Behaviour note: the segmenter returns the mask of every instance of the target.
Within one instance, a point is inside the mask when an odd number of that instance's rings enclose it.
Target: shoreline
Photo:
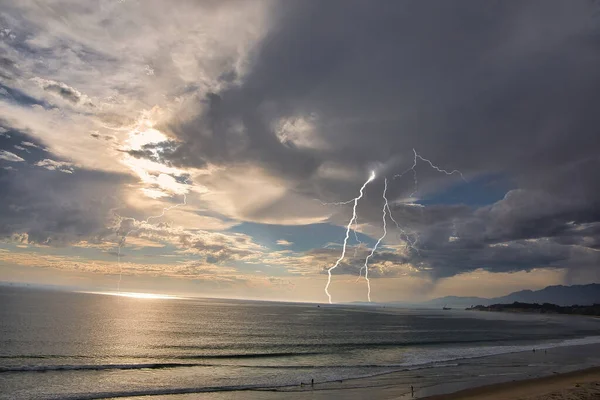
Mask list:
[[[600,358],[592,354],[600,354],[600,343],[553,348],[551,353],[525,351],[467,359],[462,362],[438,368],[392,371],[371,376],[346,379],[342,381],[327,381],[315,382],[314,386],[305,385],[249,389],[244,392],[244,398],[251,400],[276,400],[281,399],[302,400],[306,399],[319,400],[338,398],[353,400],[368,398],[375,400],[410,400],[414,399],[433,400],[511,400],[517,398],[521,400],[544,400],[548,398],[539,396],[552,394],[554,400],[585,400],[600,399]],[[201,397],[208,399],[236,399],[235,394],[224,394]],[[561,393],[576,390],[577,396],[564,397]],[[538,364],[546,364],[545,369],[539,369]],[[565,355],[571,358],[571,362],[566,362]],[[414,397],[411,393],[410,387],[414,386]],[[192,397],[177,397],[177,399],[191,399]]]
[[[247,389],[235,391],[205,393],[199,392],[162,395],[131,395],[125,396],[132,400],[141,400],[159,398],[165,398],[183,400],[199,399],[206,400],[236,400],[242,397],[249,400],[277,400],[281,399],[302,400],[306,399],[317,400],[326,400],[334,398],[341,398],[349,400],[361,400],[367,398],[375,400],[499,400],[592,400],[600,398],[600,365],[569,372],[534,378],[518,379],[468,388],[447,393],[443,393],[429,396],[420,396],[415,389],[414,397],[410,394],[410,387],[403,383],[388,382],[383,385],[372,378],[360,378],[367,385],[347,386],[343,384],[333,385],[329,383],[315,384],[313,389],[310,385],[294,390],[287,390],[283,387],[277,388]],[[118,400],[121,396],[115,397],[101,397],[108,400]]]
[[[517,379],[496,383],[490,383],[479,386],[468,387],[469,383],[464,382],[463,388],[446,392],[443,388],[441,393],[437,394],[421,396],[419,388],[415,387],[414,397],[410,391],[410,386],[403,382],[379,381],[380,376],[361,378],[345,381],[344,384],[331,382],[316,384],[311,389],[310,385],[292,390],[286,388],[252,389],[244,392],[244,399],[284,399],[301,400],[305,399],[322,400],[334,398],[342,398],[350,400],[357,400],[367,398],[378,400],[407,400],[411,399],[430,400],[511,400],[515,399],[524,400],[592,400],[600,398],[600,365],[563,373],[555,373],[541,377]],[[222,398],[232,399],[236,397],[226,395]],[[393,372],[385,376],[392,377],[397,373]],[[186,400],[192,397],[185,397]]]
[[[524,399],[542,399],[549,395],[553,399],[562,399],[558,396],[573,394],[572,392],[580,392],[578,398],[589,399],[600,397],[600,366],[575,371],[536,378],[492,384],[457,391],[452,393],[421,397],[422,400],[473,400],[477,399],[490,400],[511,399],[515,398]]]
[[[164,398],[179,400],[201,399],[206,400],[236,400],[242,397],[249,400],[278,400],[282,399],[299,400],[324,400],[335,398],[354,400],[369,398],[375,400],[410,400],[414,399],[431,400],[585,400],[600,399],[600,356],[600,343],[586,345],[558,347],[552,353],[532,352],[527,351],[470,359],[462,363],[427,369],[392,371],[377,375],[339,380],[315,382],[313,387],[308,381],[303,385],[260,387],[210,391],[191,388],[186,390],[168,389],[162,393],[142,390],[125,393],[112,392],[96,393],[76,398],[88,398],[118,399],[124,397],[138,400]],[[540,363],[546,365],[545,369],[539,370]],[[569,356],[571,361],[564,359],[565,355]],[[414,394],[410,393],[414,385]]]

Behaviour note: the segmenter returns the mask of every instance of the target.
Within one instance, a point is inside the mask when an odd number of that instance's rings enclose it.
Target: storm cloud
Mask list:
[[[201,96],[189,106],[199,109],[196,117],[182,123],[172,120],[167,128],[183,144],[169,155],[169,161],[184,166],[201,166],[207,161],[218,164],[252,162],[293,182],[293,190],[308,195],[340,200],[351,198],[367,174],[333,184],[317,172],[331,164],[345,171],[367,170],[377,162],[390,166],[381,173],[391,175],[410,167],[412,147],[440,165],[458,169],[471,180],[495,174],[503,176],[511,185],[504,198],[484,207],[474,208],[453,220],[454,234],[446,222],[429,218],[422,209],[407,222],[421,231],[423,251],[414,257],[434,268],[442,276],[478,268],[501,271],[567,264],[573,250],[565,247],[567,240],[579,243],[577,251],[589,251],[583,243],[598,243],[589,228],[576,235],[573,226],[600,222],[600,189],[596,175],[599,166],[600,142],[597,131],[600,119],[594,105],[600,103],[600,57],[596,51],[600,38],[598,5],[592,2],[531,1],[516,3],[466,1],[425,3],[413,1],[387,3],[302,1],[277,3],[276,21],[256,50],[250,71],[242,82],[218,93]],[[421,167],[421,197],[457,182]],[[303,136],[283,141],[277,130],[282,122],[301,119],[311,120]],[[414,190],[410,179],[404,179],[391,189],[397,199]],[[550,240],[543,246],[524,241],[535,239]],[[376,213],[365,211],[374,224]],[[367,201],[374,203],[377,197],[369,195]],[[520,244],[493,247],[516,241]],[[599,257],[589,252],[592,261]]]
[[[336,247],[296,250],[302,239],[277,239],[289,252],[274,249],[271,257],[251,233],[239,244],[227,229],[247,223],[304,226],[319,222],[344,228],[351,217],[351,206],[322,205],[353,199],[372,170],[377,174],[358,207],[358,230],[372,238],[380,237],[383,181],[387,177],[389,205],[400,230],[390,220],[384,246],[373,258],[373,277],[382,279],[420,273],[436,280],[482,269],[494,272],[529,271],[540,268],[565,269],[571,280],[600,280],[600,184],[596,174],[600,167],[599,113],[600,95],[600,7],[596,1],[557,1],[484,2],[475,0],[370,2],[301,0],[264,2],[184,2],[173,8],[157,2],[124,2],[98,9],[88,4],[79,8],[57,3],[51,7],[81,28],[58,29],[55,21],[45,30],[46,14],[35,5],[11,5],[14,39],[1,38],[0,76],[12,109],[2,116],[33,137],[18,138],[2,147],[0,162],[18,170],[0,170],[4,188],[0,204],[23,204],[37,209],[4,215],[3,235],[28,234],[30,240],[43,242],[52,237],[97,237],[110,227],[108,211],[120,204],[138,219],[174,205],[184,194],[189,207],[176,236],[172,227],[141,230],[135,237],[165,242],[210,264],[259,263],[257,254],[291,273],[322,275],[340,253]],[[357,275],[362,265],[360,258],[345,260],[335,274]],[[23,139],[48,151],[28,147],[35,155],[14,150]],[[135,189],[153,200],[131,201]],[[462,175],[437,172],[426,160],[447,171],[459,170]],[[41,51],[49,61],[43,65],[34,60]],[[102,199],[102,207],[81,206]],[[26,215],[48,215],[28,222]],[[100,32],[90,20],[108,28]]]

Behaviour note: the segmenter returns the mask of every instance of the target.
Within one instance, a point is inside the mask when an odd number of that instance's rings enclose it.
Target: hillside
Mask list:
[[[474,311],[510,312],[524,312],[531,313],[554,314],[588,315],[593,316],[600,316],[600,304],[581,306],[564,306],[566,307],[548,303],[543,304],[515,302],[511,304],[495,304],[488,306],[480,305],[468,308],[465,310]]]
[[[600,304],[600,284],[588,284],[586,285],[579,285],[565,286],[561,285],[551,286],[536,291],[526,290],[515,292],[505,296],[494,298],[448,296],[431,300],[423,303],[423,305],[434,307],[441,307],[445,305],[449,307],[462,308],[478,305],[507,304],[511,304],[515,302],[526,303],[536,303],[540,304],[547,303],[561,306],[586,305]]]

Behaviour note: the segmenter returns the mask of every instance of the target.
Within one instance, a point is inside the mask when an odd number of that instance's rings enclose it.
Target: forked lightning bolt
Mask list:
[[[416,235],[415,234],[416,238],[411,238],[411,234],[407,233],[399,224],[395,218],[394,218],[390,208],[388,204],[387,206],[387,210],[390,218],[404,237],[405,242],[409,245],[407,246],[411,248],[418,254],[420,254],[418,247],[416,247],[419,237],[420,236]]]
[[[432,163],[430,160],[423,157],[413,148],[413,152],[414,156],[412,166],[400,174],[395,175],[394,179],[404,176],[407,172],[412,171],[413,175],[414,185],[414,189],[409,197],[411,197],[417,192],[418,188],[418,182],[416,168],[418,160],[419,159],[429,164],[431,168],[439,172],[449,175],[458,174],[464,182],[468,182],[463,175],[459,170],[455,170],[449,171],[440,168]]]
[[[359,238],[357,233],[358,223],[358,217],[354,218],[354,222],[352,230],[357,244],[355,246],[354,253],[353,257],[356,257],[359,248],[363,243]],[[322,205],[332,205],[336,206],[345,205],[349,204],[355,201],[355,199],[347,200],[349,201],[333,202],[324,202],[318,199],[314,199],[315,201],[319,201]]]
[[[346,233],[343,244],[342,248],[342,252],[340,256],[334,265],[328,269],[328,278],[327,283],[325,287],[325,292],[328,297],[329,303],[332,304],[332,299],[331,295],[328,290],[331,282],[332,271],[339,266],[340,262],[344,259],[346,251],[347,243],[350,236],[350,232],[355,221],[357,217],[356,208],[357,210],[358,201],[363,197],[364,189],[369,183],[375,179],[375,173],[376,172],[372,171],[370,176],[366,182],[361,187],[359,192],[359,196],[351,200],[354,202],[353,209],[353,214],[346,228]]]
[[[384,183],[384,189],[383,194],[384,204],[382,212],[383,214],[383,232],[382,236],[378,239],[376,243],[373,247],[370,253],[365,260],[364,265],[360,270],[365,269],[365,278],[367,282],[368,291],[367,293],[368,301],[371,302],[371,290],[370,281],[368,276],[369,272],[368,264],[369,260],[374,254],[382,240],[386,237],[387,233],[387,229],[386,222],[387,212],[389,209],[388,200],[386,196],[387,188],[387,178],[385,178]]]
[[[467,181],[461,171],[455,169],[451,171],[443,169],[434,164],[430,160],[423,157],[413,148],[413,163],[410,168],[401,173],[394,176],[394,179],[399,178],[403,176],[410,171],[412,172],[414,185],[413,190],[408,197],[411,198],[418,192],[418,180],[416,168],[417,167],[418,159],[428,164],[433,169],[441,173],[448,175],[458,174],[463,181],[467,182]],[[419,238],[416,234],[416,238],[410,236],[415,233],[408,234],[404,229],[403,230],[394,218],[389,206],[388,211],[390,218],[404,237],[407,244],[419,254],[419,250],[416,246]],[[417,204],[409,204],[413,206]]]
[[[413,165],[413,169],[415,165],[416,167],[416,159],[418,158],[425,162],[429,164],[431,168],[435,169],[436,171],[441,172],[447,175],[452,175],[456,173],[460,175],[461,179],[463,179],[466,183],[466,180],[463,175],[459,170],[448,171],[440,168],[435,165],[429,160],[424,158],[420,155],[417,153],[415,149],[413,149],[414,156],[415,156]]]
[[[380,244],[387,235],[387,217],[389,216],[403,236],[407,245],[418,253],[421,251],[416,247],[419,237],[413,232],[408,232],[404,230],[393,216],[387,197],[387,177],[384,182],[384,189],[383,193],[384,205],[382,211],[383,233],[369,253],[366,258],[364,264],[359,273],[358,281],[362,275],[363,268],[368,289],[367,295],[369,303],[371,300],[371,287],[368,275],[369,271],[368,264]],[[350,230],[353,230],[357,242],[362,243],[358,240],[357,233],[357,215],[356,210],[358,202],[363,196],[364,189],[375,177],[375,173],[373,170],[368,180],[364,183],[359,192],[359,196],[353,199],[346,201],[331,203],[325,203],[319,200],[324,205],[343,205],[354,203],[352,216],[346,228],[346,233],[342,247],[342,251],[340,256],[332,267],[328,269],[328,279],[325,289],[330,305],[332,302],[332,298],[328,290],[331,282],[332,270],[338,267],[340,263],[345,257],[347,245],[350,234]],[[431,161],[422,156],[413,148],[413,162],[412,166],[400,174],[395,175],[393,179],[400,178],[410,171],[413,175],[414,188],[409,197],[411,198],[418,192],[418,180],[416,168],[419,160],[427,163],[430,167],[438,172],[448,175],[458,174],[463,181],[467,182],[463,174],[458,170],[448,171],[437,166]],[[425,207],[418,204],[409,204],[414,206]]]

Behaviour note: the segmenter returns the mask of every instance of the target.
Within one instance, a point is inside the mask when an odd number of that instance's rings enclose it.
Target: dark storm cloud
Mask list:
[[[123,177],[99,172],[80,170],[75,174],[66,174],[41,168],[30,168],[6,171],[0,169],[0,184],[2,188],[0,195],[0,201],[3,206],[0,211],[0,237],[9,238],[14,234],[28,234],[28,242],[53,245],[67,245],[83,240],[90,241],[94,238],[110,236],[111,232],[106,226],[106,220],[111,217],[110,212],[117,204],[116,194],[112,194],[117,184],[123,181]]]
[[[5,135],[0,136],[0,151],[16,151],[23,161],[18,163],[10,162],[11,169],[0,168],[0,222],[0,239],[11,240],[27,238],[27,242],[54,245],[67,245],[83,240],[93,242],[96,238],[109,236],[112,232],[106,228],[106,221],[111,218],[110,211],[118,204],[119,185],[130,179],[120,175],[82,169],[75,170],[69,163],[62,161],[55,161],[59,158],[42,149],[42,145],[27,133],[11,128],[8,124],[0,122]],[[14,149],[16,143],[25,144],[27,151]],[[0,160],[0,167],[10,163],[5,160]]]
[[[0,77],[7,80],[11,80],[20,75],[19,70],[15,62],[11,59],[6,57],[0,56]]]
[[[466,0],[450,2],[285,1],[278,3],[271,30],[255,51],[250,71],[240,84],[197,101],[197,116],[184,122],[173,120],[167,127],[183,144],[168,154],[170,163],[192,166],[216,163],[255,162],[295,183],[297,192],[340,200],[353,197],[362,181],[332,184],[315,173],[325,161],[337,163],[342,169],[367,168],[374,162],[394,162],[386,174],[400,173],[412,164],[412,147],[439,165],[460,169],[467,178],[496,173],[512,178],[515,187],[501,202],[480,208],[464,207],[458,215],[451,206],[415,210],[401,222],[421,232],[422,254],[414,254],[414,261],[433,267],[439,277],[482,267],[497,271],[534,268],[538,266],[570,266],[579,259],[573,254],[597,248],[598,231],[573,228],[600,222],[600,189],[597,177],[600,143],[598,137],[600,93],[600,23],[597,3],[586,1],[487,2]],[[278,139],[274,126],[280,119],[308,115],[316,112],[315,128],[321,143],[304,147]],[[419,173],[422,190],[434,191],[456,182],[420,166]],[[411,193],[413,185],[395,181],[390,190],[392,199]],[[376,196],[366,196],[368,220],[377,223]],[[550,238],[542,245],[529,239]],[[434,211],[449,218],[433,218]],[[598,260],[594,252],[587,259]]]
[[[262,117],[261,102],[252,101],[252,94],[235,90],[222,95],[210,94],[197,105],[204,110],[196,119],[179,124],[172,123],[168,128],[183,142],[175,151],[171,152],[166,159],[179,166],[203,166],[206,161],[219,164],[254,162],[285,176],[299,179],[304,178],[314,172],[318,165],[316,156],[285,145],[278,140],[273,131],[270,120]]]
[[[163,142],[144,144],[141,149],[133,150],[126,150],[125,152],[134,157],[146,159],[157,162],[162,162],[170,165],[174,159],[179,165],[178,155],[181,154],[178,147],[178,143],[174,141],[163,141]],[[198,157],[195,161],[196,166],[204,165]]]
[[[178,133],[192,143],[207,140],[211,145],[198,150],[210,157],[226,157],[239,142],[226,139],[236,121],[246,128],[238,137],[249,142],[242,155],[259,149],[262,156],[285,163],[287,153],[271,154],[285,148],[269,128],[275,118],[316,111],[320,117],[319,132],[334,148],[319,155],[323,159],[357,163],[386,160],[415,147],[440,163],[478,172],[484,163],[489,168],[506,168],[505,156],[510,156],[517,166],[535,161],[547,164],[549,154],[567,156],[569,152],[596,154],[580,145],[596,144],[595,132],[585,129],[574,138],[570,132],[596,116],[592,113],[600,79],[595,72],[599,58],[595,50],[597,33],[589,26],[595,22],[592,10],[584,8],[585,2],[567,5],[561,2],[488,3],[474,1],[450,3],[398,2],[374,6],[365,2],[317,2],[283,3],[279,21],[257,52],[254,66],[242,85],[205,99],[200,119],[179,127]],[[313,151],[296,151],[308,158]],[[496,153],[492,158],[485,148],[493,148]]]
[[[287,171],[310,173],[317,162],[335,160],[348,165],[365,165],[374,161],[385,161],[399,156],[409,161],[410,149],[414,147],[441,165],[450,165],[467,173],[509,169],[520,173],[532,166],[554,167],[556,163],[596,155],[599,146],[593,125],[598,119],[593,107],[599,100],[600,77],[596,73],[600,58],[596,51],[599,35],[597,18],[588,2],[524,2],[516,3],[464,1],[452,3],[393,2],[374,6],[365,2],[281,2],[275,27],[259,47],[251,71],[242,84],[201,100],[199,118],[180,124],[173,122],[174,133],[186,143],[180,149],[181,162],[191,164],[200,156],[216,161],[230,161],[245,157],[259,159]],[[300,149],[287,147],[277,139],[271,127],[276,118],[318,112],[318,133],[330,145],[325,149]]]

